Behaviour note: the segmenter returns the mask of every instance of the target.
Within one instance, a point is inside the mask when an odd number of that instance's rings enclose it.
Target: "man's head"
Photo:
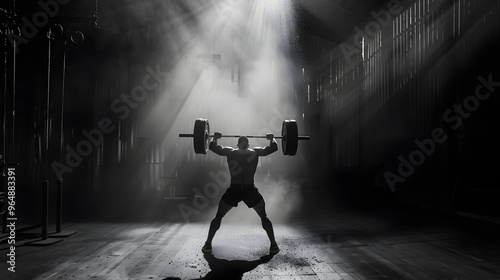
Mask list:
[[[238,148],[243,150],[248,149],[249,146],[249,142],[247,137],[243,136],[241,136],[240,138],[239,136],[237,147],[238,145]]]

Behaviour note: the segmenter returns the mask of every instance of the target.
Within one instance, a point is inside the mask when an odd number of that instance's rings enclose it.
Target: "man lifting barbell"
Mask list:
[[[234,207],[237,207],[238,203],[242,201],[250,208],[254,209],[261,219],[262,225],[268,236],[270,241],[270,254],[276,254],[280,251],[276,241],[272,224],[265,211],[265,202],[262,196],[254,185],[254,176],[257,166],[259,157],[268,155],[278,150],[278,146],[273,134],[267,134],[266,139],[270,141],[270,145],[263,148],[257,147],[250,149],[248,138],[244,136],[238,138],[237,150],[231,147],[223,147],[217,144],[217,140],[222,137],[222,133],[216,132],[209,145],[209,149],[220,156],[226,156],[231,178],[231,184],[224,194],[219,202],[218,209],[215,217],[211,222],[206,243],[202,248],[202,252],[207,253],[212,253],[212,241],[216,232],[220,227],[222,218]]]
[[[254,185],[254,175],[256,171],[259,156],[266,156],[278,150],[274,134],[246,136],[234,135],[223,135],[217,131],[214,135],[210,135],[210,125],[207,119],[199,118],[195,120],[194,129],[192,134],[179,134],[179,137],[186,137],[193,138],[193,143],[195,154],[206,154],[209,149],[221,156],[226,156],[231,177],[231,184],[222,197],[219,203],[218,209],[215,217],[211,222],[207,240],[202,250],[205,254],[212,251],[211,243],[216,231],[219,229],[222,219],[232,207],[236,207],[242,200],[249,208],[253,208],[261,218],[263,228],[265,229],[271,243],[270,253],[275,254],[279,252],[279,248],[276,243],[272,224],[267,215],[265,209],[265,203],[262,196]],[[285,120],[282,124],[281,136],[275,137],[281,139],[283,154],[291,156],[296,155],[298,144],[298,140],[309,140],[310,136],[299,136],[297,124],[295,120]],[[238,142],[238,149],[217,145],[217,140],[223,137],[239,137]],[[248,138],[265,138],[270,140],[270,145],[263,148],[257,148],[249,149],[249,145]],[[209,141],[211,136],[213,140]]]

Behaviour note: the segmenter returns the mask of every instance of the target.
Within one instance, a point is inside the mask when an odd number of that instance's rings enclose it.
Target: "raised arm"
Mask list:
[[[221,138],[221,134],[219,132],[215,132],[213,137],[209,145],[209,149],[215,153],[222,156],[226,156],[228,155],[230,151],[234,150],[233,148],[229,147],[223,147],[217,144],[217,139],[219,139]]]
[[[266,139],[270,140],[270,144],[267,146],[263,148],[254,148],[258,156],[266,156],[278,150],[277,142],[276,141],[273,134],[271,133],[267,134],[266,135]]]

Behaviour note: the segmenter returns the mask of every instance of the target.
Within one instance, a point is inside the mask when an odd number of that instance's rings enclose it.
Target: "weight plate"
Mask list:
[[[207,119],[203,119],[199,118],[201,119],[196,119],[194,127],[193,140],[193,142],[195,153],[200,154],[206,154],[208,150],[209,144],[209,135],[210,131],[209,127],[209,123]]]
[[[282,151],[284,155],[288,155],[292,156],[295,155],[298,147],[298,129],[297,124],[295,120],[284,120],[282,126]]]

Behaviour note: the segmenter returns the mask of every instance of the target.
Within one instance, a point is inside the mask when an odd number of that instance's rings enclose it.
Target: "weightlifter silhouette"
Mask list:
[[[256,171],[259,157],[269,155],[278,150],[277,143],[273,134],[267,134],[266,139],[270,141],[269,145],[263,148],[259,147],[249,148],[249,142],[247,137],[243,136],[238,138],[237,150],[231,147],[223,147],[217,144],[217,140],[222,137],[221,133],[215,132],[208,149],[221,156],[226,156],[231,178],[231,184],[224,194],[219,202],[218,209],[215,217],[211,222],[207,240],[201,251],[205,253],[212,253],[212,241],[216,232],[220,227],[222,218],[226,215],[228,211],[237,206],[239,202],[243,201],[248,207],[254,209],[261,219],[262,225],[268,236],[270,241],[270,254],[276,254],[280,251],[276,242],[272,224],[265,211],[265,202],[262,196],[254,185],[254,175]]]

